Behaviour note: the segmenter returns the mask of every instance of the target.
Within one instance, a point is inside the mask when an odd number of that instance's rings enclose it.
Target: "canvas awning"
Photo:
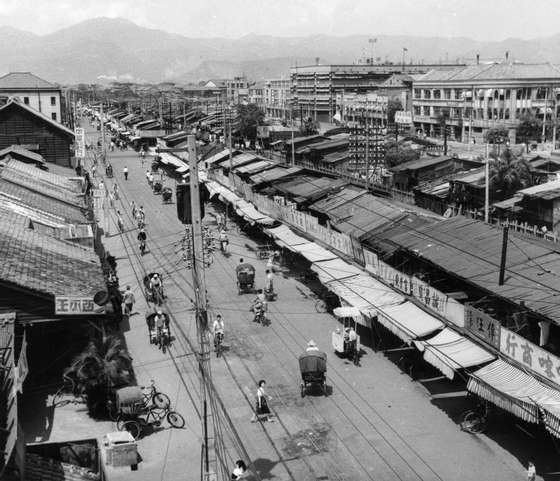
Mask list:
[[[453,379],[456,370],[479,365],[489,362],[495,359],[496,357],[473,342],[462,336],[451,329],[446,328],[428,341],[414,341],[414,343],[419,350],[424,352],[424,359],[438,369],[449,379]]]
[[[295,246],[307,243],[309,242],[307,240],[297,235],[290,229],[286,225],[282,225],[275,228],[265,230],[265,234],[266,233],[274,238],[276,243],[281,247],[284,247],[292,251],[295,251],[294,245]]]
[[[345,303],[356,308],[363,314],[369,317],[377,316],[379,310],[391,305],[395,305],[404,302],[404,297],[399,294],[394,290],[370,276],[366,274],[362,274],[341,280],[330,282],[325,286],[340,297]]]
[[[242,199],[228,189],[224,187],[223,187],[221,192],[219,192],[219,197],[222,202],[226,202],[226,201],[234,205]]]
[[[270,217],[265,215],[260,212],[250,203],[242,199],[235,205],[237,214],[244,218],[246,220],[253,225],[256,223],[263,225],[271,225],[276,221]]]
[[[176,168],[176,172],[182,174],[188,172],[189,168],[188,166],[181,166]]]
[[[443,323],[409,301],[403,302],[405,303],[385,307],[378,312],[378,321],[389,330],[409,345],[413,340],[424,337],[444,327]]]
[[[333,259],[338,257],[337,255],[313,242],[309,242],[307,243],[294,246],[294,250],[303,256],[312,263],[322,261]]]
[[[532,376],[500,359],[470,374],[467,389],[486,400],[528,422],[539,423],[539,408],[541,408],[547,429],[556,436],[560,438],[560,393],[540,383]]]
[[[324,284],[334,281],[344,279],[361,274],[361,270],[346,262],[339,258],[335,258],[335,259],[313,263],[311,268],[318,276],[320,281]]]

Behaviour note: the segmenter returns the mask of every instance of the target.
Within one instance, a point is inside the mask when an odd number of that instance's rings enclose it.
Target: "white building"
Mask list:
[[[42,113],[51,119],[62,123],[61,89],[56,85],[46,81],[29,72],[13,72],[0,77],[0,98],[18,97],[21,102]]]

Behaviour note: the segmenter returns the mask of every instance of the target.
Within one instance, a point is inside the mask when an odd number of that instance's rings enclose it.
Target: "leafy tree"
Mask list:
[[[542,131],[542,122],[533,115],[531,113],[526,115],[522,116],[516,130],[517,141],[526,145],[527,153],[529,149],[529,141],[539,139]]]
[[[242,136],[255,142],[257,131],[257,126],[263,123],[265,113],[255,104],[241,104],[237,106],[237,114],[239,125],[239,130]]]
[[[529,164],[519,155],[516,155],[511,149],[507,148],[500,156],[494,156],[490,166],[490,189],[497,197],[502,199],[511,197],[520,189],[528,187],[532,185],[532,181]]]
[[[507,128],[501,126],[499,127],[491,128],[486,132],[485,137],[485,142],[491,144],[501,144],[506,143],[509,138],[509,133]]]
[[[310,117],[305,119],[304,120],[300,128],[300,133],[301,131],[302,136],[307,136],[314,135],[318,134],[319,130],[319,126],[318,122],[316,122]]]
[[[389,99],[387,106],[387,119],[389,124],[393,124],[395,120],[395,113],[398,111],[403,110],[403,107],[401,102],[400,99],[396,98],[394,99]]]
[[[69,367],[64,371],[64,376],[72,379],[75,383],[76,391],[85,395],[90,414],[94,416],[105,414],[108,400],[112,391],[116,388],[129,385],[132,379],[133,372],[132,367],[132,359],[121,340],[115,336],[110,336],[103,340],[91,341],[84,351],[77,356]]]
[[[385,164],[387,168],[390,168],[396,166],[409,161],[416,160],[420,158],[420,151],[412,149],[408,147],[401,147],[395,142],[386,142]]]

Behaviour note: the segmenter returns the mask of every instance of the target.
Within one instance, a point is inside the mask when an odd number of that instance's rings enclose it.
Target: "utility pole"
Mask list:
[[[102,162],[105,163],[106,157],[105,141],[104,116],[103,103],[103,99],[101,102],[100,116],[101,130],[101,150]]]
[[[446,157],[448,152],[447,139],[447,129],[446,118],[444,115],[443,122],[443,127],[444,133],[443,131],[444,137],[444,154]]]
[[[204,271],[204,245],[200,201],[196,144],[196,135],[188,135],[188,143],[189,174],[192,223],[191,229],[192,237],[192,275],[195,298],[196,316],[196,322],[199,345],[199,365],[202,425],[203,440],[202,445],[202,471],[201,481],[210,481],[215,479],[216,473],[214,466],[214,435],[209,435],[209,419],[213,416],[212,403],[208,403],[210,374],[210,355],[206,287]]]
[[[370,135],[368,119],[366,117],[365,120],[365,132],[366,136],[365,155],[366,164],[365,181],[365,188],[366,192],[369,191],[369,170],[370,166],[369,151]]]
[[[490,144],[486,143],[485,169],[485,193],[484,216],[484,222],[488,224],[489,222],[489,186],[490,182],[489,177],[489,145]]]
[[[548,94],[548,89],[546,89],[545,92],[544,114],[543,118],[542,135],[542,140],[543,144],[545,143],[546,139],[546,128],[547,114]]]
[[[507,254],[508,238],[508,232],[509,228],[507,224],[503,229],[503,233],[502,246],[500,266],[499,277],[499,284],[500,286],[504,284],[505,270]]]

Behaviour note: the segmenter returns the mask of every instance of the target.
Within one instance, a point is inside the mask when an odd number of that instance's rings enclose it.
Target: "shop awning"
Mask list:
[[[444,327],[443,323],[412,303],[408,301],[401,304],[384,307],[383,309],[378,311],[378,321],[389,330],[409,345],[413,340],[424,337]]]
[[[182,174],[188,172],[189,168],[188,166],[181,166],[176,168],[176,172]]]
[[[528,422],[539,423],[539,406],[543,412],[547,429],[558,436],[560,432],[560,392],[555,391],[540,383],[532,376],[500,359],[470,374],[467,389],[486,400]]]
[[[456,370],[479,365],[489,362],[495,359],[496,357],[473,342],[462,336],[451,329],[446,328],[428,341],[414,341],[414,343],[419,350],[424,352],[424,359],[442,372],[448,379],[453,379]]]
[[[372,317],[378,314],[379,309],[404,302],[404,297],[399,294],[394,290],[365,273],[345,279],[326,283],[326,287],[337,295],[347,304],[356,308],[363,314],[367,316]]]
[[[276,221],[270,217],[265,215],[260,212],[250,203],[242,199],[236,205],[236,212],[253,226],[256,222],[262,225],[271,225]]]
[[[339,258],[335,258],[335,259],[313,263],[310,268],[318,275],[320,281],[324,284],[334,281],[344,279],[361,274],[361,270],[346,262]]]
[[[234,205],[241,200],[241,198],[226,188],[222,188],[221,192],[219,192],[219,198],[224,202],[228,202]]]
[[[294,252],[295,252],[295,246],[310,242],[294,233],[291,229],[284,225],[279,226],[279,227],[271,229],[266,229],[265,233],[272,236],[280,247],[284,247]]]
[[[302,244],[294,246],[294,250],[303,256],[312,263],[322,261],[333,259],[337,258],[338,256],[330,251],[320,246],[313,242]]]

